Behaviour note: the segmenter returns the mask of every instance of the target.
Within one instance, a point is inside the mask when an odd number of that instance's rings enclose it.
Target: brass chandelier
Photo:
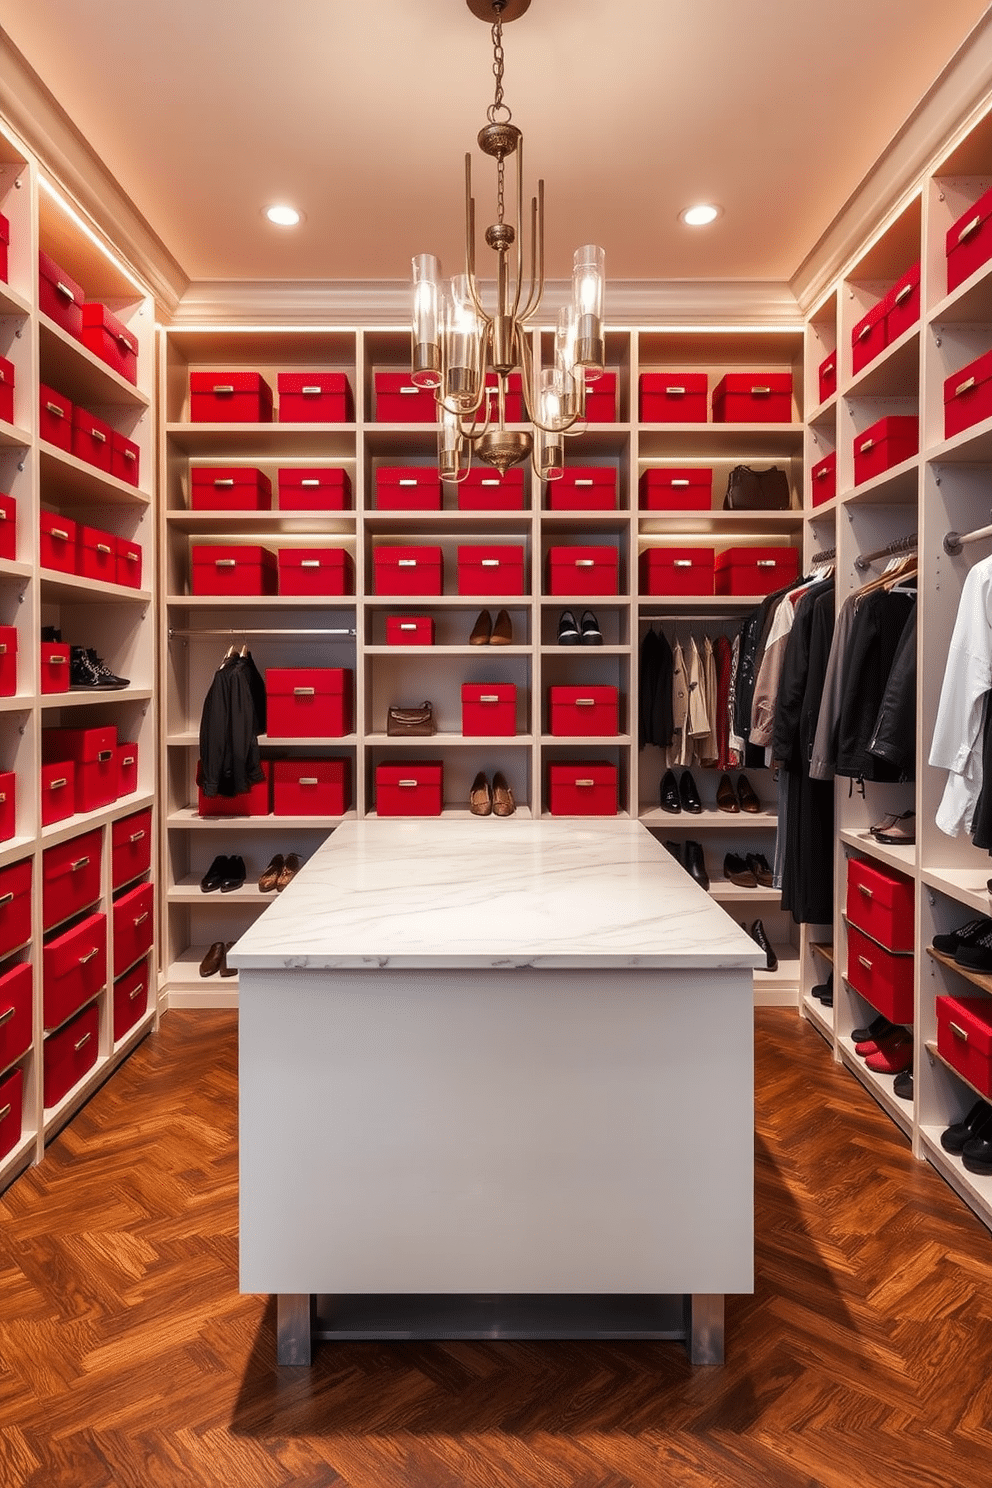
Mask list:
[[[439,465],[442,481],[458,482],[467,476],[473,454],[502,473],[530,457],[540,480],[560,479],[564,468],[564,435],[584,429],[586,383],[602,375],[605,357],[603,323],[604,250],[591,244],[574,253],[571,302],[558,313],[552,367],[540,367],[539,337],[532,353],[526,327],[536,314],[544,294],[544,181],[540,180],[530,210],[530,268],[525,292],[523,226],[523,137],[503,99],[502,21],[515,19],[527,9],[531,0],[466,0],[474,15],[491,21],[495,94],[477,141],[482,151],[496,161],[496,221],[485,230],[485,241],[496,254],[495,306],[491,313],[484,307],[476,272],[475,202],[472,193],[470,153],[465,155],[465,271],[443,284],[440,263],[433,254],[413,257],[412,382],[433,391],[440,410]],[[509,378],[519,368],[525,417],[535,432],[507,427],[506,412]],[[515,222],[507,219],[505,192],[506,160],[516,161]]]

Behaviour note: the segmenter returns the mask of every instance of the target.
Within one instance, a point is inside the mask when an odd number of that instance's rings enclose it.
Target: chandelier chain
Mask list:
[[[487,117],[490,123],[507,122],[513,117],[510,110],[503,100],[503,78],[505,58],[502,43],[502,19],[498,13],[491,29],[494,57],[492,70],[496,80],[494,97],[494,101],[487,110]],[[505,116],[499,117],[501,113]]]

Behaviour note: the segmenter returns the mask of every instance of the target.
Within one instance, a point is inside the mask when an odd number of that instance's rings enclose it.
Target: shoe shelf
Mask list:
[[[911,1138],[913,1125],[913,1105],[911,1101],[905,1101],[896,1096],[893,1090],[893,1075],[878,1074],[868,1069],[863,1060],[854,1052],[854,1044],[849,1035],[841,1034],[837,1040],[837,1048],[842,1061],[906,1136]]]
[[[958,901],[963,907],[983,915],[992,915],[992,899],[987,884],[992,863],[987,863],[981,868],[951,868],[923,869],[920,876],[923,884]]]
[[[817,999],[806,993],[802,1000],[802,1008],[807,1020],[813,1024],[821,1035],[832,1045],[834,1036],[833,1013],[832,1007],[827,1008]]]
[[[992,1228],[992,1176],[976,1174],[965,1168],[961,1155],[949,1153],[941,1146],[940,1136],[945,1127],[922,1124],[919,1131],[922,1150],[925,1157],[963,1201],[971,1207],[987,1227]]]
[[[58,486],[58,505],[71,507],[74,503],[107,504],[138,507],[149,507],[152,498],[144,491],[110,474],[98,470],[92,465],[55,446],[39,440],[40,469],[43,482]]]
[[[720,902],[731,902],[736,905],[741,903],[760,902],[779,904],[781,899],[781,890],[760,885],[753,887],[739,886],[724,878],[710,874],[710,894]]]
[[[949,1071],[958,1083],[986,1102],[990,1100],[989,1096],[975,1085],[940,1053],[936,1040],[927,1040],[924,1045],[928,1057],[932,1063],[939,1064]],[[958,971],[962,971],[951,960],[951,965]],[[974,976],[967,978],[979,985]]]
[[[88,688],[72,689],[66,692],[40,695],[39,700],[40,707],[45,710],[53,710],[66,707],[89,706],[96,704],[148,702],[156,695],[151,688],[137,688],[130,686],[126,688],[105,690]]]
[[[168,902],[198,905],[213,901],[214,906],[246,903],[263,908],[277,897],[276,892],[262,893],[257,886],[257,881],[247,880],[240,888],[224,893],[218,891],[207,894],[200,888],[201,875],[190,874],[178,879],[168,892]]]
[[[860,855],[878,860],[903,873],[914,874],[917,860],[917,850],[915,844],[906,846],[880,844],[870,833],[842,828],[838,834],[839,840],[847,845],[856,849]]]
[[[181,951],[172,962],[163,968],[163,974],[170,991],[171,1005],[183,1007],[203,1006],[212,1008],[237,1007],[238,976],[221,977],[219,971],[208,978],[199,976],[199,967],[211,944],[207,943],[190,946]]]
[[[247,832],[257,829],[310,829],[327,832],[345,821],[355,819],[356,813],[351,809],[343,815],[330,817],[278,815],[271,813],[253,816],[201,816],[194,805],[170,811],[164,823],[170,829],[200,830],[224,833],[228,831]]]
[[[833,968],[834,963],[834,948],[832,943],[825,943],[810,940],[809,945],[813,952],[819,956]]]
[[[786,1001],[794,1004],[799,983],[799,957],[796,948],[790,944],[772,939],[771,944],[778,960],[778,967],[773,972],[761,967],[754,969],[755,1005],[781,1005],[784,995]]]
[[[959,965],[952,955],[937,950],[933,945],[925,947],[927,955],[944,966],[949,968],[956,974],[986,993],[992,995],[992,973],[985,973]]]
[[[664,827],[673,829],[718,828],[736,831],[773,829],[777,827],[777,816],[774,811],[766,808],[758,812],[743,812],[735,813],[704,809],[701,813],[681,812],[667,812],[658,807],[652,807],[639,811],[637,818],[654,828]]]
[[[530,657],[535,650],[530,644],[514,644],[503,646],[444,645],[440,644],[424,646],[366,645],[363,651],[364,656],[385,656],[396,660],[398,655],[402,658],[462,658],[483,659],[494,663],[501,657]],[[627,654],[628,647],[601,646],[596,648],[597,654]],[[579,647],[541,647],[542,654],[557,653],[569,655]]]

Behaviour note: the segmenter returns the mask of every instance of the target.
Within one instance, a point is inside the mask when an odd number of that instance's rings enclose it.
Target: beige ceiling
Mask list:
[[[461,254],[461,166],[493,96],[489,29],[454,0],[3,0],[2,26],[192,280],[405,280],[412,251],[435,251],[451,270]],[[983,0],[532,0],[529,12],[505,28],[506,98],[525,133],[528,192],[539,173],[547,180],[549,276],[567,277],[574,245],[591,240],[605,245],[609,278],[787,281],[988,8]],[[677,222],[679,208],[697,199],[716,199],[726,211],[713,228],[691,232]],[[282,232],[263,221],[260,208],[275,199],[290,200],[307,214],[303,228]],[[490,165],[475,152],[479,216],[491,220]]]

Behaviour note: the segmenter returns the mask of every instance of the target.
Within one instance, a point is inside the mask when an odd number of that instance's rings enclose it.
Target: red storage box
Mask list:
[[[986,997],[960,997],[938,996],[936,1000],[937,1046],[939,1054],[984,1096],[992,1098],[992,1000]]]
[[[11,625],[0,625],[0,696],[4,697],[15,696],[17,689],[17,655],[18,639],[16,626]],[[68,646],[58,648],[64,651],[68,661]],[[66,688],[68,685],[68,665],[66,667]],[[42,676],[42,691],[46,690]]]
[[[40,563],[42,567],[71,574],[76,572],[77,552],[77,527],[74,520],[56,513],[41,511],[40,516]]]
[[[374,586],[376,595],[440,595],[443,591],[443,553],[441,547],[413,546],[377,546],[374,551]]]
[[[886,301],[882,299],[858,322],[853,326],[851,334],[852,352],[852,371],[856,374],[877,357],[884,349],[887,343],[886,328]]]
[[[949,438],[969,427],[992,416],[992,350],[979,357],[945,380],[943,390],[944,412],[944,437]]]
[[[82,307],[82,328],[79,336],[84,345],[118,374],[133,384],[137,383],[138,340],[119,319],[105,306],[97,302],[85,301]]]
[[[14,364],[6,358],[0,357],[0,419],[10,423],[14,423],[14,404],[15,370]]]
[[[260,766],[264,776],[264,780],[251,786],[247,792],[232,796],[219,795],[207,797],[200,786],[201,766],[198,760],[196,771],[198,791],[197,814],[203,818],[217,818],[259,816],[269,815],[271,811],[271,763],[263,759]]]
[[[642,473],[639,480],[639,505],[643,510],[710,510],[712,505],[712,468],[652,467]]]
[[[278,553],[278,577],[280,594],[327,596],[350,595],[355,592],[354,563],[350,552],[340,547],[325,547],[280,549]]]
[[[16,500],[11,496],[0,493],[0,559],[16,560],[16,544],[17,540],[16,525]]]
[[[376,399],[376,420],[382,422],[405,422],[434,423],[437,419],[438,406],[436,402],[433,389],[416,387],[412,382],[408,372],[378,371],[373,374]]]
[[[552,816],[616,816],[618,809],[618,778],[616,765],[608,761],[564,761],[548,764],[548,809]]]
[[[118,538],[100,529],[77,525],[77,551],[76,572],[81,576],[111,584],[117,583],[117,558]]]
[[[919,446],[919,421],[916,415],[884,417],[854,439],[854,485],[859,485],[881,474],[905,460],[917,454]]]
[[[30,1048],[33,1040],[33,970],[30,962],[23,962],[6,971],[0,978],[0,1069],[5,1069]]]
[[[587,423],[614,423],[617,418],[617,375],[615,371],[604,371],[600,377],[593,380],[586,379],[585,400],[585,418]]]
[[[42,927],[45,932],[99,901],[101,889],[102,832],[98,829],[45,849],[42,856]]]
[[[617,548],[602,546],[550,547],[547,557],[547,593],[553,595],[580,596],[599,596],[616,595],[619,591],[619,557]]]
[[[268,549],[252,545],[193,545],[192,549],[191,588],[192,595],[275,595],[278,591],[278,568],[276,554]]]
[[[524,548],[520,546],[486,545],[460,545],[457,550],[457,579],[459,596],[517,596],[524,593]]]
[[[83,408],[73,405],[72,417],[71,453],[77,458],[109,474],[112,466],[112,428],[107,422],[93,415]]]
[[[138,542],[128,539],[117,539],[116,560],[116,582],[123,586],[140,589],[142,574],[142,548]]]
[[[272,421],[273,403],[271,388],[258,372],[238,371],[234,372],[190,372],[190,421],[195,422],[232,423],[268,423]]]
[[[833,451],[811,467],[811,486],[812,506],[818,506],[832,499],[836,494],[836,452]]]
[[[113,974],[115,978],[130,967],[150,949],[154,939],[154,885],[150,882],[143,882],[128,890],[114,901],[112,909],[113,937]]]
[[[148,1007],[150,980],[150,959],[146,956],[115,982],[113,990],[113,1039],[116,1044],[144,1015]]]
[[[518,467],[509,469],[502,477],[496,470],[483,466],[473,466],[456,486],[459,510],[522,510],[524,506],[524,470]]]
[[[547,487],[547,505],[550,510],[615,510],[617,505],[617,471],[615,467],[566,467],[561,478],[549,483]]]
[[[72,761],[64,760],[43,764],[41,771],[41,826],[52,825],[73,815],[75,811],[75,766]]]
[[[376,814],[380,817],[439,816],[443,808],[443,764],[440,760],[430,761],[404,760],[398,763],[383,763],[376,766]]]
[[[278,372],[277,385],[279,397],[278,420],[283,423],[337,423],[349,421],[353,417],[350,387],[345,373],[332,371]]]
[[[350,807],[351,789],[351,764],[348,758],[278,760],[273,762],[273,812],[275,816],[342,817]]]
[[[949,294],[992,257],[992,190],[989,190],[966,212],[958,219],[946,235],[947,289]]]
[[[792,422],[792,373],[741,372],[725,374],[713,391],[713,422],[786,423]]]
[[[138,781],[138,746],[136,742],[126,741],[118,744],[117,753],[118,787],[117,798],[133,793],[137,789]]]
[[[846,912],[849,921],[882,945],[895,952],[913,951],[914,942],[914,888],[911,880],[878,867],[866,860],[852,858],[848,862],[847,877]]]
[[[45,1109],[50,1109],[58,1105],[95,1065],[98,1057],[99,1007],[94,1002],[45,1041],[43,1059],[44,1066],[43,1083]]]
[[[386,617],[386,643],[390,645],[434,645],[435,627],[433,618],[426,616],[401,615]]]
[[[707,401],[708,377],[706,373],[658,372],[643,372],[640,377],[639,391],[640,403],[640,421],[645,423],[672,422],[707,422]]]
[[[8,283],[9,269],[9,253],[10,231],[9,221],[4,214],[0,212],[0,279]]]
[[[72,928],[46,943],[43,949],[43,1024],[46,1031],[57,1028],[100,991],[105,984],[107,972],[107,918],[104,913],[90,915]]]
[[[147,808],[114,821],[111,828],[111,870],[112,888],[116,889],[138,877],[149,869],[151,864],[151,809]]]
[[[17,1145],[21,1139],[23,1112],[23,1071],[18,1067],[0,1080],[0,1159],[5,1158]]]
[[[795,581],[799,572],[799,549],[786,546],[743,546],[721,551],[715,555],[714,570],[715,593],[719,595],[766,595]]]
[[[13,771],[2,771],[0,775],[0,841],[8,841],[14,837],[16,828],[16,777]]]
[[[619,700],[617,688],[612,686],[559,685],[548,687],[549,734],[557,736],[570,736],[577,737],[618,735],[619,729]]]
[[[890,345],[919,320],[921,311],[920,298],[920,280],[921,266],[918,261],[899,279],[886,296],[884,301],[886,316],[886,343]]]
[[[821,362],[818,368],[818,396],[821,404],[827,401],[837,390],[837,361],[836,352],[832,352]]]
[[[376,469],[376,507],[382,510],[440,510],[442,505],[441,482],[436,467],[381,466]]]
[[[504,421],[508,424],[521,422],[524,418],[522,394],[522,374],[510,372],[507,377],[507,388],[504,407]],[[488,401],[488,415],[491,423],[496,426],[499,417],[498,398],[498,379],[495,372],[488,372],[485,376],[486,397]],[[480,408],[478,416],[481,421],[484,417],[486,410],[484,405]]]
[[[4,957],[31,939],[31,892],[32,870],[31,860],[25,859],[0,869],[0,958]]]
[[[41,438],[54,446],[67,452],[71,451],[72,443],[72,426],[73,406],[70,400],[63,395],[42,384],[39,388],[39,432]]]
[[[191,470],[190,505],[191,510],[226,510],[259,511],[272,509],[272,484],[268,476],[258,469],[241,466],[229,467],[198,467]]]
[[[462,706],[462,736],[481,737],[510,737],[516,734],[516,686],[512,684],[464,683],[461,688]]]
[[[47,253],[39,252],[39,310],[79,340],[82,331],[85,291]]]
[[[298,668],[268,668],[266,672],[267,730],[269,738],[343,737],[353,731],[353,675],[351,669],[302,667]]]
[[[847,979],[851,986],[875,1008],[892,1022],[908,1024],[913,1022],[913,985],[914,959],[911,954],[897,954],[883,947],[850,923],[848,929],[848,964]]]
[[[715,591],[715,556],[713,548],[679,548],[658,546],[644,549],[639,556],[639,587],[641,595],[713,595]]]
[[[111,474],[117,478],[137,488],[139,481],[140,449],[136,443],[114,429],[111,434]]]
[[[351,507],[351,478],[345,469],[332,467],[294,467],[278,469],[278,501],[280,510],[344,510]]]
[[[116,724],[102,727],[42,729],[42,759],[47,764],[71,759],[75,767],[75,811],[79,813],[94,811],[116,801],[118,780],[117,757],[118,738]]]

